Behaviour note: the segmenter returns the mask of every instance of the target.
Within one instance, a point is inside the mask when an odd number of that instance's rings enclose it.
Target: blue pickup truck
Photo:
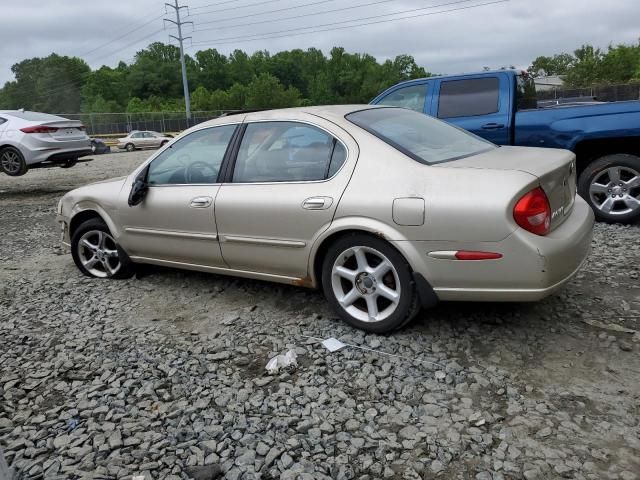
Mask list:
[[[509,70],[492,72],[424,78],[404,82],[391,87],[374,99],[371,104],[398,106],[422,112],[456,125],[500,145],[530,146],[569,149],[577,155],[578,193],[589,202],[600,221],[625,223],[640,219],[640,101],[604,103],[590,102],[562,103],[540,109],[537,102],[534,80],[524,72]]]

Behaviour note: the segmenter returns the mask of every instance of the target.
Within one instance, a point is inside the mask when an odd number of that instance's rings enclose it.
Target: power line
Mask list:
[[[194,42],[193,46],[216,44],[224,44],[278,38],[294,35],[300,35],[358,27],[391,22],[401,20],[407,20],[422,17],[471,9],[496,4],[509,2],[511,0],[499,0],[473,5],[449,9],[436,12],[430,12],[396,18],[380,20],[344,26],[335,27],[333,26],[338,25],[385,17],[423,10],[443,7],[468,2],[474,0],[458,0],[458,1],[399,12],[343,21],[283,30],[243,36],[230,37],[226,37],[199,42]],[[303,30],[316,29],[322,27],[330,27],[316,30],[293,33],[294,32]]]
[[[396,1],[398,0],[377,0],[379,1],[372,2],[346,7],[328,10],[321,12],[315,12],[280,18],[244,23],[199,29],[194,30],[194,32],[207,31],[217,29],[228,29],[259,24],[279,22],[294,19],[302,18],[310,16],[323,15],[327,14],[370,6]],[[469,2],[473,0],[465,0]],[[266,13],[272,13],[271,11]]]
[[[205,12],[201,12],[194,14],[188,15],[188,17],[192,17],[200,15],[205,15],[213,13],[217,13],[227,11],[234,10],[267,4],[276,2],[282,0],[262,0],[262,1],[249,4],[215,10]],[[330,1],[337,1],[335,0],[327,0]]]
[[[220,2],[207,4],[193,7],[189,7],[189,10],[195,10],[205,8],[222,5],[231,3],[235,3],[242,0],[227,0]],[[280,0],[271,0],[274,1],[282,1]]]
[[[250,14],[241,15],[234,17],[230,17],[213,21],[202,22],[198,22],[198,25],[204,25],[237,19],[244,18],[259,16],[297,9],[312,6],[333,2],[337,0],[320,0],[304,4],[272,10]]]
[[[84,53],[79,55],[80,57],[84,57],[113,43],[124,38],[137,31],[141,29],[155,21],[163,17],[163,14],[153,18],[124,33],[123,35],[119,36]]]

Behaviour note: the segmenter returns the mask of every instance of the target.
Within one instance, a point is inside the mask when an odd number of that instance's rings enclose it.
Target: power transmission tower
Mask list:
[[[181,21],[180,10],[188,7],[184,5],[183,6],[179,5],[178,0],[174,0],[174,4],[165,3],[166,6],[175,10],[176,20],[164,19],[164,20],[177,26],[178,32],[178,36],[171,35],[169,36],[179,41],[181,67],[182,71],[182,77],[186,111],[187,125],[191,125],[191,110],[189,89],[187,75],[185,59],[184,54],[183,41],[192,38],[190,37],[183,37],[182,32],[182,26],[189,23],[193,25],[193,22],[189,21]]]

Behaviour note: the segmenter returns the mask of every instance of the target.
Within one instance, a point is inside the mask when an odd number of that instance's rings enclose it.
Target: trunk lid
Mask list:
[[[481,154],[450,162],[435,165],[435,167],[458,168],[468,168],[502,170],[516,170],[525,172],[537,177],[541,186],[548,198],[551,209],[551,230],[562,224],[573,208],[577,189],[576,178],[575,155],[567,150],[534,148],[526,147],[502,147]]]
[[[65,120],[63,121],[51,121],[38,123],[41,125],[56,128],[57,130],[48,134],[57,140],[80,140],[88,138],[82,122],[71,120]]]

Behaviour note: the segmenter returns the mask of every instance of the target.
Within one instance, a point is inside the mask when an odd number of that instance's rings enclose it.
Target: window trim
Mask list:
[[[222,181],[223,185],[282,185],[301,184],[322,183],[330,181],[335,178],[339,174],[350,159],[351,153],[346,143],[335,134],[324,127],[310,121],[297,119],[262,119],[243,122],[241,131],[238,135],[236,145],[234,145],[233,155],[229,162],[228,168]],[[233,182],[233,174],[235,170],[239,148],[244,137],[248,125],[256,123],[275,123],[298,123],[305,124],[320,129],[334,139],[342,144],[346,152],[345,159],[339,169],[330,177],[319,180],[274,181],[268,182]],[[331,159],[330,155],[328,164],[330,169]],[[336,145],[334,145],[331,151],[332,155]]]
[[[178,139],[181,140],[201,131],[222,127],[233,126],[235,127],[224,154],[216,181],[212,183],[192,183],[170,184],[147,184],[149,188],[163,187],[206,186],[219,186],[222,184],[221,180],[223,171],[230,155],[231,155],[235,146],[234,142],[237,137],[240,124],[238,123],[227,123],[223,124],[207,126],[193,131]],[[142,165],[142,168],[135,171],[136,176],[145,169],[147,170],[145,176],[145,181],[148,181],[149,170],[151,163],[155,161],[161,154],[171,148],[172,148],[173,144],[166,149],[159,152]]]
[[[501,103],[500,86],[501,88],[500,77],[497,75],[489,75],[470,78],[464,78],[441,80],[438,89],[438,97],[437,108],[435,114],[435,118],[441,120],[467,118],[474,118],[489,115],[495,115],[500,113],[501,109]],[[496,110],[492,112],[472,115],[463,115],[443,117],[440,116],[440,111],[442,96],[442,88],[444,84],[449,83],[469,81],[484,80],[487,79],[493,79],[497,81],[497,97]]]

